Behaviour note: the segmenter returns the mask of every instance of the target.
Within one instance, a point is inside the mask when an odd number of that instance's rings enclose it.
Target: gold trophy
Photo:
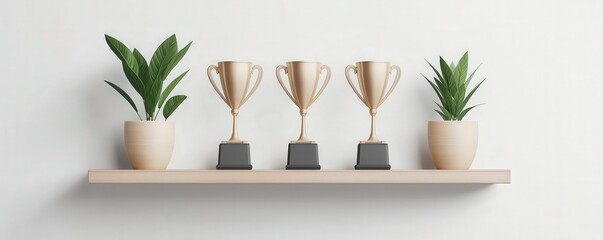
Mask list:
[[[237,117],[239,112],[239,108],[247,101],[256,90],[262,79],[263,71],[261,67],[250,62],[222,61],[215,65],[210,65],[207,70],[208,77],[213,87],[218,94],[231,109],[232,119],[232,132],[229,140],[223,141],[220,145],[217,169],[253,169],[250,162],[249,145],[248,143],[239,139],[237,129]],[[214,69],[219,76],[222,90],[221,92],[213,78],[212,73]],[[253,87],[249,91],[252,74],[254,70],[257,70],[257,78]]]
[[[348,82],[353,90],[359,98],[369,109],[369,113],[371,116],[371,131],[369,137],[366,141],[361,141],[358,147],[358,152],[356,169],[392,169],[389,164],[388,149],[387,143],[378,139],[376,135],[375,118],[377,113],[377,109],[389,96],[399,82],[401,71],[400,67],[396,65],[392,65],[388,62],[361,61],[363,62],[358,62],[354,65],[348,65],[345,70],[345,74]],[[353,70],[357,76],[360,91],[355,87],[350,76],[350,70]],[[397,70],[393,83],[388,91],[386,91],[389,77],[393,70]]]
[[[280,84],[287,95],[296,105],[299,108],[301,117],[301,130],[298,140],[289,143],[288,158],[286,169],[320,169],[317,144],[306,136],[305,118],[307,114],[307,110],[321,94],[328,84],[330,79],[331,71],[329,67],[318,62],[293,61],[286,63],[286,66],[280,65],[276,68],[275,73]],[[280,74],[282,70],[288,75],[290,92],[287,88]],[[324,69],[326,74],[322,87],[318,88],[320,76]]]

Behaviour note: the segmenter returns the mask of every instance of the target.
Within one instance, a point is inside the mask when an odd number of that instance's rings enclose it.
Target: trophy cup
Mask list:
[[[320,169],[317,144],[306,136],[305,118],[307,114],[307,110],[321,94],[329,82],[331,71],[329,67],[318,62],[292,61],[294,62],[287,62],[285,66],[280,64],[276,69],[276,75],[279,82],[285,92],[288,96],[296,105],[300,109],[301,121],[301,131],[298,140],[290,142],[288,149],[288,155],[286,169]],[[291,91],[288,91],[280,75],[281,69],[287,74]],[[326,76],[322,87],[318,91],[318,86],[319,78],[323,69],[326,69]]]
[[[250,62],[224,61],[218,62],[218,66],[214,65],[210,65],[207,70],[208,77],[213,87],[218,94],[231,109],[232,119],[232,132],[229,140],[220,143],[217,169],[252,169],[250,158],[250,148],[248,143],[239,139],[237,131],[237,117],[239,112],[239,108],[247,101],[257,88],[262,78],[263,71],[261,67]],[[219,75],[222,91],[220,91],[211,74],[213,69]],[[249,92],[251,77],[254,69],[257,70],[257,79]]]
[[[357,163],[354,169],[383,169],[388,170],[392,168],[389,164],[388,147],[387,143],[378,139],[376,135],[375,120],[375,116],[377,113],[377,109],[388,97],[399,82],[401,71],[400,67],[396,65],[392,65],[388,62],[361,61],[356,63],[356,65],[348,65],[345,70],[345,74],[348,82],[356,94],[365,105],[369,108],[369,112],[371,116],[371,130],[369,138],[365,141],[361,141],[358,145],[357,154]],[[360,89],[360,93],[356,88],[352,82],[349,72],[352,69],[357,76]],[[390,73],[395,69],[396,71],[395,79],[390,89],[386,93],[386,88],[388,84],[388,80]]]

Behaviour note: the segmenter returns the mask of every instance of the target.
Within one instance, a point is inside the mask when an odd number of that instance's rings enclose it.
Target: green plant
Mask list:
[[[174,88],[188,72],[188,70],[178,76],[163,89],[163,85],[166,78],[187,52],[192,42],[186,45],[185,47],[178,51],[177,40],[175,35],[168,37],[157,49],[153,55],[151,61],[148,63],[139,51],[135,48],[131,50],[118,40],[106,34],[105,39],[108,45],[122,63],[123,70],[129,82],[142,98],[147,121],[155,121],[163,106],[163,115],[166,120],[181,104],[187,97],[184,95],[176,95],[165,101]],[[142,120],[137,107],[133,100],[123,89],[111,82],[104,80],[108,84],[127,100],[135,111],[141,121]]]
[[[467,78],[468,68],[468,51],[461,58],[456,66],[451,61],[450,66],[441,56],[439,59],[441,72],[436,69],[430,62],[426,60],[436,74],[433,82],[423,75],[422,76],[427,80],[438,96],[440,103],[435,102],[440,109],[433,109],[445,120],[460,121],[470,110],[482,104],[475,105],[470,107],[465,108],[469,100],[485,80],[483,80],[478,84],[467,94],[466,91],[474,75],[479,68],[479,65]]]

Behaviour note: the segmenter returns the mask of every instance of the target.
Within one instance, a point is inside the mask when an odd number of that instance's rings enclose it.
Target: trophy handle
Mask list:
[[[280,75],[280,71],[282,70],[286,73],[287,71],[287,67],[283,65],[278,65],[275,71],[278,80],[281,86],[287,95],[293,102],[297,104],[290,92],[286,87]]]
[[[357,69],[356,66],[352,65],[348,65],[345,70],[345,75],[348,82],[351,87],[356,94],[363,103],[368,106],[368,105],[362,96],[356,88],[352,82],[349,74],[349,70],[352,69],[354,70],[354,73],[357,73]]]
[[[398,83],[400,79],[401,72],[401,68],[400,67],[396,65],[392,65],[390,68],[390,72],[391,74],[391,70],[396,70],[396,74],[394,82],[391,87],[389,91],[387,93],[382,99],[377,106],[378,107],[387,99],[394,89]]]
[[[263,70],[261,66],[257,65],[253,65],[251,69],[252,73],[254,69],[258,71],[258,75],[254,85],[250,92],[247,95],[243,100],[240,105],[241,106],[247,101],[256,90],[260,83],[262,79],[263,75]]]
[[[222,93],[217,86],[215,82],[211,73],[212,70],[215,70],[218,75],[219,73],[219,68],[215,65],[210,65],[207,69],[207,74],[211,84],[215,90],[218,94],[223,100],[227,105],[230,105]]]
[[[322,72],[324,68],[325,70],[326,68],[326,76],[324,82],[322,86],[318,92],[312,99],[309,103],[309,106],[312,105],[315,100],[321,95],[323,91],[326,87],[330,80],[331,75],[331,71],[330,67],[326,65],[322,65],[320,68],[320,72]]]

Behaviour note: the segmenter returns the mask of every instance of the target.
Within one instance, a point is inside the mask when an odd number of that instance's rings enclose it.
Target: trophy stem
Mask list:
[[[239,142],[241,141],[238,136],[237,127],[237,121],[238,111],[237,109],[233,109],[231,112],[233,117],[232,127],[232,131],[230,139],[229,138],[228,142]]]
[[[376,110],[371,109],[370,113],[371,117],[371,130],[369,138],[367,141],[368,142],[377,142],[381,141],[377,138],[376,134],[375,119],[376,113]]]
[[[300,135],[297,141],[295,142],[308,142],[311,141],[307,138],[306,133],[306,129],[305,124],[306,126],[305,119],[307,113],[306,110],[302,110],[301,112],[300,110],[301,120],[301,130]]]

